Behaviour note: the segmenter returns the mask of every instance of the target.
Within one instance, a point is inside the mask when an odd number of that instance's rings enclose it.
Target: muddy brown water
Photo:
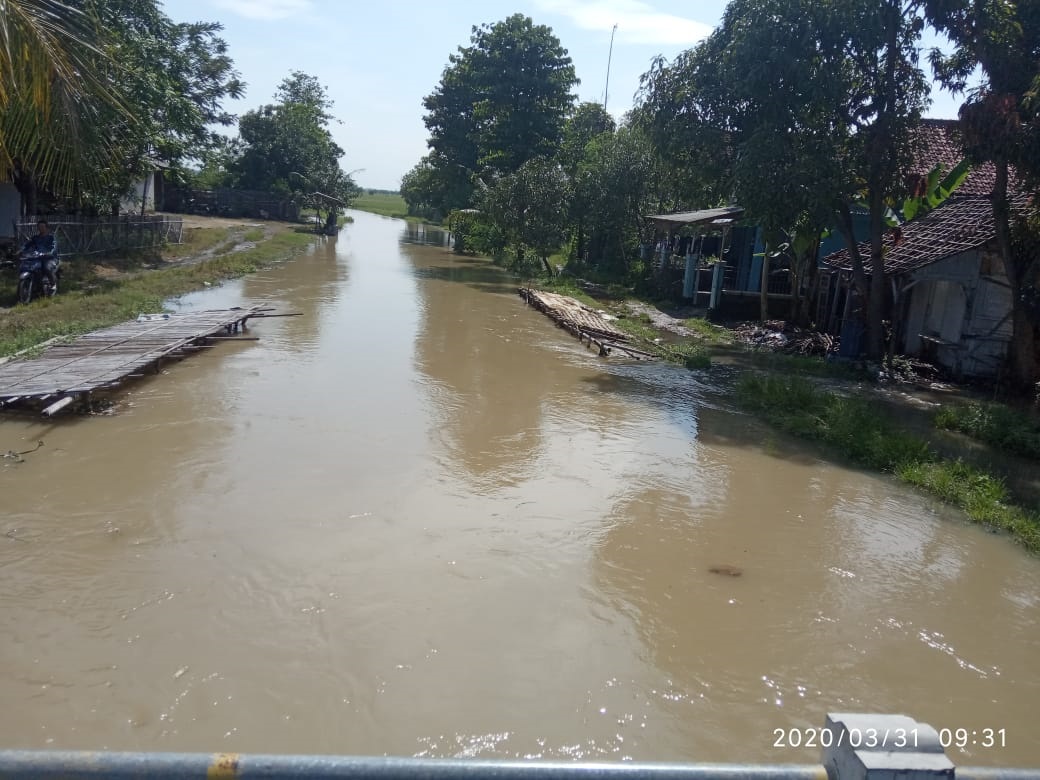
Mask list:
[[[0,743],[3,747],[712,761],[815,762],[814,749],[774,748],[774,730],[820,726],[827,711],[897,711],[945,728],[1006,729],[1006,748],[951,750],[961,764],[1040,765],[1040,560],[892,481],[827,463],[730,408],[717,376],[667,366],[602,361],[519,300],[510,281],[482,261],[453,257],[433,229],[421,235],[401,222],[356,212],[353,226],[291,263],[182,301],[186,307],[265,302],[305,316],[257,323],[258,343],[228,343],[130,388],[111,417],[0,421],[0,451],[46,442],[22,463],[0,460]]]

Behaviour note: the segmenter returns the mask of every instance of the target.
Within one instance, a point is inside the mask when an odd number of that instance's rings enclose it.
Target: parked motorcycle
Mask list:
[[[50,259],[49,255],[38,252],[24,252],[20,255],[19,268],[19,278],[17,288],[17,299],[19,303],[28,304],[35,298],[43,296],[50,296],[54,294],[53,286],[45,271],[45,263]]]

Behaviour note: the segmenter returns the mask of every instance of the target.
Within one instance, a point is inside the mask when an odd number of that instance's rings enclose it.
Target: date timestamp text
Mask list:
[[[918,729],[877,729],[873,728],[861,729],[854,728],[837,731],[826,728],[777,728],[772,731],[774,739],[773,748],[826,748],[847,745],[853,748],[884,749],[918,748],[920,736]],[[1003,728],[968,729],[964,728],[942,728],[937,731],[940,744],[944,749],[954,747],[1004,748],[1007,742],[1007,730]]]

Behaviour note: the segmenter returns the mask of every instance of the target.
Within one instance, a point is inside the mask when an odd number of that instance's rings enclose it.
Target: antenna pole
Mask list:
[[[604,95],[604,111],[607,111],[607,103],[609,95],[609,86],[610,70],[612,58],[612,52],[614,37],[618,26],[615,22],[613,26],[610,43],[610,47],[608,55],[608,61],[606,79],[606,83]]]

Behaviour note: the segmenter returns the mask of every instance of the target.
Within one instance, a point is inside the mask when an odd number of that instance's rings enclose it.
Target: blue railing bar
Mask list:
[[[1040,769],[985,767],[956,767],[955,772],[956,780],[1040,780]]]
[[[612,763],[591,763],[383,758],[289,755],[27,751],[0,751],[0,779],[75,780],[101,778],[125,780],[147,777],[165,780],[198,780],[220,778],[240,778],[244,780],[299,780],[305,778],[320,780],[347,778],[351,780],[472,780],[488,778],[495,780],[828,780],[826,770],[818,765],[687,764],[618,762]]]

